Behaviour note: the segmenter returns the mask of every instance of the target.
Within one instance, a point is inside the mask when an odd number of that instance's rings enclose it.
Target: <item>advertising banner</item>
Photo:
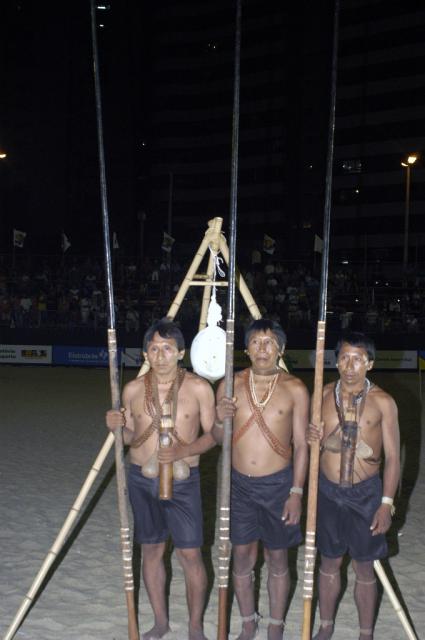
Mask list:
[[[290,350],[285,351],[284,358],[289,370],[304,369],[314,369],[315,363],[315,350]],[[325,350],[324,359],[324,368],[327,369],[335,368],[336,362],[335,355],[333,350]]]
[[[142,352],[142,348],[125,348],[122,354],[122,364],[126,367],[130,367],[141,368],[143,361]]]
[[[418,366],[418,352],[415,350],[381,350],[377,351],[374,369],[392,369],[413,370],[417,370]]]
[[[374,369],[378,369],[383,370],[387,369],[400,370],[417,370],[418,366],[418,355],[416,350],[379,350],[376,354]],[[315,350],[289,350],[285,352],[285,360],[290,370],[303,369],[313,369],[315,361]],[[325,370],[335,368],[336,362],[335,354],[333,350],[325,350],[324,365]]]
[[[52,347],[44,345],[0,345],[0,363],[29,364],[39,364],[48,365],[52,364]]]
[[[108,351],[106,347],[53,346],[53,364],[58,365],[90,366],[103,367],[109,366],[109,360]],[[118,362],[119,364],[122,350],[118,348]]]

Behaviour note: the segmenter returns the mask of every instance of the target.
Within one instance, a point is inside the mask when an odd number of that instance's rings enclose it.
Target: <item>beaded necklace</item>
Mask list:
[[[263,410],[270,400],[272,396],[278,380],[279,376],[279,372],[274,375],[272,379],[268,384],[268,390],[266,395],[260,400],[258,400],[255,389],[254,375],[251,368],[249,371],[249,386],[252,398],[255,406]]]

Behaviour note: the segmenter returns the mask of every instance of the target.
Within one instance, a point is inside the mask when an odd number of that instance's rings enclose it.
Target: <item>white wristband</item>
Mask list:
[[[289,494],[296,494],[302,496],[303,494],[303,488],[299,487],[292,486],[289,492]]]
[[[385,504],[390,506],[391,517],[392,516],[396,513],[395,512],[394,502],[393,498],[391,498],[387,496],[383,496],[380,503]]]

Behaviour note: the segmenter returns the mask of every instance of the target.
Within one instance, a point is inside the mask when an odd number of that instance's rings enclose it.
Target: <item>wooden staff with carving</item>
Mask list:
[[[159,447],[163,447],[167,448],[172,446],[172,440],[173,422],[170,402],[164,402],[162,409],[162,413],[159,431]],[[162,500],[171,500],[173,493],[173,463],[159,463],[159,498]]]
[[[228,291],[227,300],[226,343],[225,374],[224,388],[226,397],[233,397],[234,370],[233,366],[234,352],[235,296],[237,203],[238,165],[239,131],[240,62],[241,34],[241,0],[237,0],[236,21],[234,87],[233,119],[232,136],[232,160],[230,210],[229,241]],[[219,591],[217,640],[228,640],[228,623],[227,608],[230,556],[230,495],[231,473],[231,446],[233,422],[231,418],[225,418],[223,426],[222,461],[219,512],[219,550],[218,585]]]
[[[109,221],[103,137],[102,112],[96,27],[95,0],[91,0],[91,23],[93,54],[93,63],[95,90],[99,164],[100,168],[100,191],[102,207],[103,235],[105,258],[105,266],[108,300],[108,343],[110,382],[112,409],[120,410],[120,397],[117,346],[115,324],[115,315],[109,228]],[[115,429],[115,458],[117,482],[118,502],[120,521],[120,532],[124,580],[124,586],[128,617],[128,640],[139,640],[139,635],[134,596],[134,586],[132,562],[132,542],[130,536],[130,532],[127,501],[127,489],[124,462],[124,455],[122,429]]]
[[[330,111],[328,135],[328,147],[326,177],[326,191],[324,211],[323,242],[320,289],[319,298],[319,317],[317,325],[315,372],[314,383],[314,392],[312,408],[312,423],[320,426],[322,418],[323,376],[326,321],[330,229],[332,189],[332,172],[334,152],[334,141],[335,119],[339,16],[339,0],[335,0],[332,66]],[[311,640],[311,613],[314,582],[314,575],[316,551],[316,522],[320,445],[318,440],[311,443],[310,452],[309,483],[306,530],[303,593],[304,604],[303,615],[302,640]]]

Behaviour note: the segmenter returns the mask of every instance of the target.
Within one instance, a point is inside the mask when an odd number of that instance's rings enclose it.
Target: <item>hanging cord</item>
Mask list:
[[[222,320],[222,309],[216,298],[216,287],[214,283],[212,290],[210,302],[207,315],[207,326],[217,326]],[[220,265],[225,261],[218,254],[218,252],[214,251],[210,244],[209,249],[214,262],[213,281],[215,283],[217,278],[217,274],[221,277],[225,277],[225,273]]]

